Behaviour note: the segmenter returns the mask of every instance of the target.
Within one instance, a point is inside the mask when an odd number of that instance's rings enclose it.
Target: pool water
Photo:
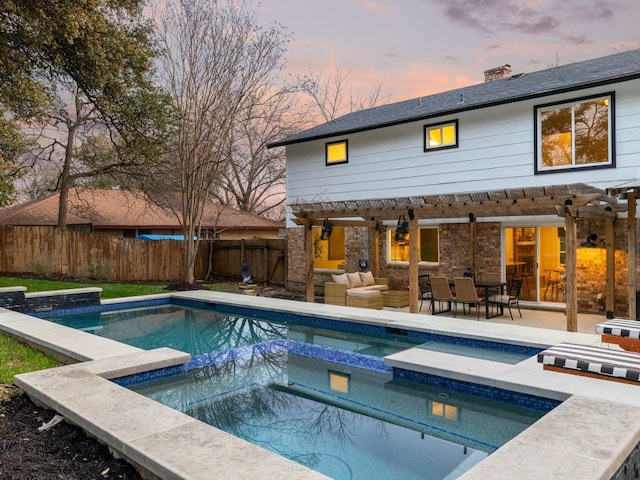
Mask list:
[[[342,365],[291,353],[284,348],[263,349],[264,354],[238,355],[231,361],[170,377],[129,386],[132,390],[250,442],[289,458],[335,479],[363,479],[372,480],[392,478],[438,480],[456,478],[540,418],[546,412],[516,406],[453,391],[394,379],[391,373],[375,372],[357,368],[345,369]]]
[[[170,347],[196,356],[276,339],[289,339],[321,346],[378,357],[382,357],[417,346],[428,349],[506,363],[516,363],[535,355],[540,349],[517,348],[505,350],[506,345],[488,342],[483,343],[439,335],[415,333],[409,336],[406,331],[386,329],[382,327],[367,329],[361,325],[336,322],[332,327],[306,322],[304,317],[297,318],[283,315],[280,320],[277,314],[268,319],[251,314],[222,312],[215,309],[172,305],[154,306],[121,310],[64,315],[48,314],[43,317],[51,321],[144,349]]]
[[[525,349],[519,360],[500,350],[509,346],[373,326],[225,306],[222,311],[197,305],[164,304],[121,310],[70,315],[48,314],[46,319],[145,349],[171,347],[194,356],[188,364],[113,380],[145,396],[336,479],[402,479],[453,480],[543,416],[554,404],[535,408],[493,400],[492,394],[481,396],[469,394],[468,390],[437,381],[428,385],[400,379],[383,361],[383,357],[415,346],[514,363],[535,354]]]

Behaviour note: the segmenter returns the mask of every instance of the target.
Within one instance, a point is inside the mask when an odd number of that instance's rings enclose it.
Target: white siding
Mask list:
[[[620,184],[640,177],[640,81],[629,82],[462,113],[454,115],[327,139],[287,146],[287,187],[288,203],[392,198],[460,192],[483,191],[505,188],[583,183],[603,188]],[[616,122],[616,168],[563,172],[534,175],[534,106],[547,103],[603,93],[615,90]],[[456,119],[459,120],[459,148],[423,153],[423,125]],[[349,139],[349,163],[326,167],[324,155],[326,141]]]

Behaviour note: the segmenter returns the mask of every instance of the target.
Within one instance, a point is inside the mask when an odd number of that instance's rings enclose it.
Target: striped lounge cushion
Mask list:
[[[565,343],[561,343],[537,354],[538,362],[547,365],[597,374],[634,381],[640,381],[640,353],[613,350],[600,347]]]
[[[630,338],[635,339],[640,339],[640,322],[634,320],[614,319],[601,323],[597,324],[595,329],[597,333]]]

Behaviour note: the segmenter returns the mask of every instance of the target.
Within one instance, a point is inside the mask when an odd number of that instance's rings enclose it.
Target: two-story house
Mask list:
[[[484,83],[352,113],[294,135],[269,146],[286,146],[289,256],[289,283],[306,289],[308,300],[331,272],[360,270],[361,263],[378,275],[389,277],[394,288],[410,288],[410,311],[418,311],[418,273],[443,274],[453,278],[469,267],[475,272],[500,272],[501,278],[524,277],[522,301],[548,308],[567,308],[567,328],[575,331],[578,311],[635,317],[637,281],[636,200],[640,176],[640,50],[634,50],[535,72],[512,72],[508,65],[485,71]]]

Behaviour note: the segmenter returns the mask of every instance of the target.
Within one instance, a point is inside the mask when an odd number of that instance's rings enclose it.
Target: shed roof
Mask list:
[[[640,48],[607,56],[529,73],[514,74],[509,77],[440,93],[384,105],[348,114],[273,143],[269,147],[282,146],[369,130],[477,109],[565,92],[625,81],[640,78]]]
[[[92,224],[96,228],[180,228],[179,218],[168,208],[161,208],[142,193],[119,189],[74,188],[70,191],[67,224],[72,225]],[[246,230],[260,229],[275,230],[284,228],[284,224],[258,215],[223,206],[213,201],[206,204],[203,220],[203,228]],[[47,197],[0,209],[0,224],[30,226],[56,225],[59,205],[59,192]]]

